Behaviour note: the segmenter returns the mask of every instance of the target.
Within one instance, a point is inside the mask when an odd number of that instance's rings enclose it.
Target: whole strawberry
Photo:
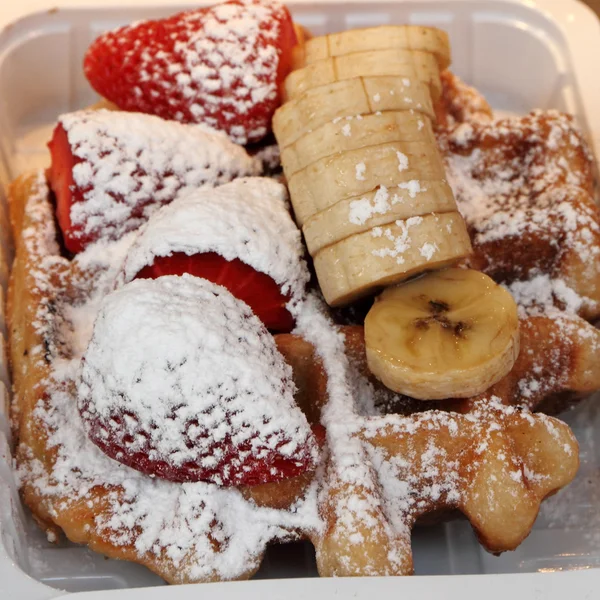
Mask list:
[[[184,12],[162,20],[140,22],[102,35],[89,48],[84,61],[84,72],[96,91],[119,106],[122,110],[143,112],[188,123],[206,123],[227,133],[235,143],[244,144],[261,140],[270,130],[271,117],[280,102],[279,87],[291,67],[291,51],[296,42],[292,19],[287,9],[281,4],[264,0],[231,0],[216,6]]]

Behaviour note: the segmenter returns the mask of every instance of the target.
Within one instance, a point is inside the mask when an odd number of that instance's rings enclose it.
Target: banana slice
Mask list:
[[[386,286],[406,279],[424,271],[450,266],[471,253],[471,245],[464,221],[458,211],[444,214],[430,214],[397,221],[385,227],[377,227],[370,230],[347,238],[323,249],[314,256],[314,265],[323,295],[327,303],[332,306],[341,306]]]
[[[472,397],[482,393],[505,376],[511,369],[519,353],[519,332],[517,306],[510,293],[482,273],[472,270],[449,269],[429,274],[400,286],[386,289],[376,300],[365,321],[365,336],[367,360],[370,369],[388,388],[411,397],[426,400]]]
[[[414,180],[388,188],[381,186],[374,190],[363,195],[342,200],[307,219],[302,229],[309,252],[314,257],[320,250],[350,236],[370,230],[374,227],[387,225],[397,220],[404,220],[414,216],[421,216],[434,212],[440,214],[458,210],[451,188],[445,181],[422,181]]]
[[[380,144],[397,141],[406,143],[405,154],[425,153],[427,147],[435,148],[436,143],[430,119],[420,114],[403,111],[391,111],[329,122],[299,138],[298,140],[281,151],[281,162],[287,178],[318,160],[334,154]]]
[[[450,47],[447,33],[436,28],[413,25],[403,25],[401,26],[382,26],[358,29],[318,37],[297,46],[294,50],[293,64],[296,69],[326,58],[372,50],[397,49],[415,50],[428,52],[434,55],[441,71],[447,68],[451,64]]]
[[[360,196],[374,190],[380,186],[392,187],[415,180],[443,180],[445,176],[442,160],[435,145],[420,148],[418,152],[412,153],[413,148],[410,142],[392,142],[349,151],[322,158],[288,178],[288,185],[298,223],[301,227],[308,218],[341,200]]]
[[[426,115],[433,120],[435,116],[433,110],[429,88],[417,79],[393,76],[379,76],[377,77],[361,77],[339,81],[307,90],[300,96],[282,105],[275,113],[273,120],[273,128],[280,149],[285,149],[308,131],[314,130],[331,121],[346,117],[354,117],[377,112],[409,110]]]
[[[440,97],[441,91],[440,71],[434,55],[426,52],[419,51],[392,49],[361,52],[320,60],[290,73],[285,80],[283,88],[285,101],[298,97],[309,89],[339,81],[356,77],[375,76],[397,76],[417,79],[429,87],[434,100]]]

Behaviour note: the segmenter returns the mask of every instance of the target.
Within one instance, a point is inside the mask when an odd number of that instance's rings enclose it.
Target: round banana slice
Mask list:
[[[422,181],[415,180],[408,182],[401,182],[397,185],[388,187],[382,186],[365,194],[343,200],[311,216],[304,224],[302,229],[307,247],[311,256],[315,256],[322,249],[345,239],[350,236],[370,230],[374,227],[387,225],[396,221],[434,213],[441,214],[458,210],[451,188],[446,181]]]
[[[342,200],[361,196],[383,186],[388,188],[413,181],[432,181],[445,179],[445,172],[442,159],[435,145],[423,145],[418,149],[411,143],[396,141],[343,152],[317,160],[303,169],[288,177],[288,185],[297,221],[300,226],[310,217]]]
[[[451,268],[422,276],[406,284],[386,289],[376,300],[365,321],[365,337],[367,361],[371,372],[390,389],[414,398],[425,400],[472,397],[482,393],[505,376],[511,370],[519,352],[519,324],[516,304],[510,293],[487,276],[477,271]]]

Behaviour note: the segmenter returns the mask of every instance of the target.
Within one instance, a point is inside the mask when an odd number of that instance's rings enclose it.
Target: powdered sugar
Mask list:
[[[362,225],[371,219],[375,215],[383,215],[390,211],[394,205],[405,201],[405,195],[396,193],[390,194],[390,190],[385,185],[380,185],[377,189],[372,201],[367,197],[354,200],[349,204],[349,212],[348,221],[353,224]],[[428,191],[421,184],[420,180],[412,180],[398,184],[397,189],[407,191],[410,198],[414,199],[418,193]]]
[[[73,353],[77,356],[82,356],[91,338],[94,319],[103,298],[113,289],[114,283],[121,269],[126,256],[136,236],[136,232],[131,232],[116,242],[99,240],[77,255],[72,261],[72,269],[88,275],[93,274],[92,278],[85,281],[85,290],[82,294],[86,301],[65,305],[63,310],[67,321],[71,324],[72,331],[70,340]],[[55,363],[55,372],[60,372],[60,365]]]
[[[372,231],[374,237],[379,237],[383,236],[392,243],[392,248],[380,248],[372,251],[373,255],[381,257],[389,256],[396,259],[398,264],[404,264],[404,259],[403,254],[411,247],[412,243],[409,232],[410,228],[420,224],[424,221],[422,217],[410,217],[409,219],[396,221],[395,225],[401,229],[399,235],[394,235],[390,227],[382,228],[376,228],[379,230],[376,234],[375,227]]]
[[[125,282],[132,280],[143,267],[152,264],[155,258],[181,252],[190,255],[214,251],[229,261],[237,258],[257,270],[270,276],[281,286],[282,292],[296,302],[302,297],[310,274],[302,257],[304,251],[300,233],[287,210],[287,194],[285,186],[267,178],[242,178],[212,190],[200,190],[183,197],[160,210],[141,231],[125,262],[122,276]]]
[[[421,186],[421,182],[418,180],[411,180],[407,182],[402,182],[397,186],[401,189],[404,189],[408,191],[410,197],[414,199],[416,195],[421,192],[427,191],[427,189]]]
[[[373,205],[368,197],[352,201],[349,207],[349,222],[354,224],[361,225],[368,221],[374,214],[385,214],[391,209],[391,205],[389,201],[389,194],[386,186],[380,185],[373,198]]]
[[[299,334],[314,345],[323,363],[327,376],[328,401],[322,411],[321,419],[326,428],[330,455],[330,467],[320,485],[320,504],[327,504],[329,495],[340,487],[347,492],[338,493],[335,503],[330,508],[335,529],[329,534],[342,540],[348,535],[355,541],[357,531],[383,532],[390,537],[394,535],[389,524],[378,516],[381,502],[375,475],[369,464],[365,449],[356,434],[360,421],[355,411],[355,398],[349,379],[350,366],[344,351],[344,338],[328,319],[320,302],[315,296],[311,295],[296,316]],[[390,554],[390,561],[399,569],[406,555],[400,547]],[[338,547],[340,563],[348,559],[343,553],[344,547],[342,542]]]
[[[439,249],[436,243],[426,242],[428,243],[423,244],[419,250],[420,255],[428,261],[432,259],[434,255]]]
[[[522,311],[526,314],[546,314],[556,306],[560,304],[567,313],[576,314],[580,311],[584,300],[561,279],[553,279],[544,274],[537,274],[527,281],[516,281],[507,286]]]
[[[185,125],[146,115],[100,110],[75,112],[61,116],[58,121],[65,129],[76,163],[73,170],[75,200],[70,215],[77,236],[86,239],[107,237],[115,239],[138,227],[162,205],[195,189],[220,185],[240,176],[258,174],[261,168],[259,162],[249,157],[243,149],[230,142],[225,135],[200,125]]]
[[[398,171],[401,172],[408,169],[409,165],[408,157],[406,155],[399,151],[396,152],[396,153],[398,160]]]
[[[366,166],[364,162],[362,162],[355,165],[355,179],[358,181],[363,181],[367,178],[365,178]]]

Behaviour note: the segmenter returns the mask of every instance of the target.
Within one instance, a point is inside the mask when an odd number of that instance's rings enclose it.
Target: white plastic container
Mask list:
[[[581,446],[581,470],[574,484],[545,503],[530,537],[514,552],[495,557],[483,552],[466,522],[458,521],[413,533],[416,578],[317,579],[311,546],[299,544],[270,549],[259,574],[260,581],[171,587],[139,565],[105,559],[87,549],[67,543],[50,545],[21,505],[10,468],[9,431],[5,408],[9,381],[5,356],[0,361],[0,600],[42,600],[59,597],[98,599],[190,599],[205,596],[230,600],[268,597],[284,599],[345,597],[368,598],[393,594],[398,597],[495,598],[596,598],[600,596],[600,538],[600,396],[592,398],[564,417],[573,427]],[[454,71],[485,94],[496,109],[520,113],[536,108],[556,108],[574,114],[600,159],[600,25],[591,11],[574,0],[400,0],[308,2],[289,0],[294,17],[316,34],[384,23],[410,23],[436,25],[450,32]],[[0,0],[0,197],[4,208],[7,183],[22,171],[48,162],[45,146],[57,114],[90,104],[95,98],[83,75],[80,62],[88,45],[101,31],[139,19],[163,16],[185,8],[186,4],[161,6],[161,0],[130,0],[124,8],[118,0],[103,0],[101,9],[91,0],[64,0],[62,9],[48,10],[50,0]],[[0,248],[10,261],[9,232],[0,230]],[[0,264],[0,291],[5,291],[7,266]],[[4,340],[6,333],[4,318],[0,313],[0,337]]]

